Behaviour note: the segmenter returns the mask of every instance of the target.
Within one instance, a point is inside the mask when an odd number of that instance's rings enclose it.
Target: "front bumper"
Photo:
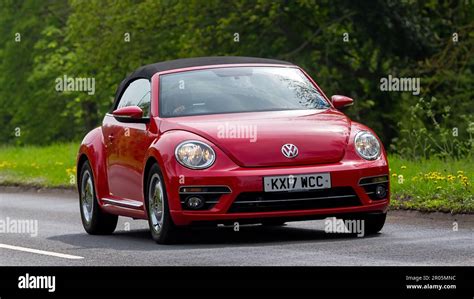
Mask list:
[[[364,187],[358,184],[362,178],[386,175],[388,179],[388,165],[384,159],[374,161],[346,162],[324,165],[285,167],[259,168],[243,168],[239,167],[215,170],[208,169],[203,171],[186,169],[181,166],[176,166],[166,175],[168,180],[167,189],[171,215],[175,225],[187,225],[206,222],[226,223],[235,221],[242,222],[257,222],[262,219],[277,218],[287,221],[313,219],[318,219],[345,214],[364,213],[385,213],[388,208],[390,195],[388,182],[386,182],[387,190],[386,196],[381,199],[373,200]],[[323,173],[331,173],[331,189],[344,188],[353,190],[358,203],[339,206],[327,206],[323,208],[286,208],[280,206],[278,210],[266,211],[254,210],[250,212],[235,211],[233,204],[242,193],[263,193],[263,176],[272,176]],[[218,202],[209,209],[195,211],[183,209],[179,190],[183,186],[228,186],[232,192],[220,195]],[[324,199],[330,203],[331,199],[340,200],[334,197]]]

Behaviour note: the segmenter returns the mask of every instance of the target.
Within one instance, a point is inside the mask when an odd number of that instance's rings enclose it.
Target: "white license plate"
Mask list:
[[[319,173],[315,174],[293,175],[278,176],[264,177],[264,192],[290,191],[298,191],[320,189],[331,188],[331,184],[330,173]]]

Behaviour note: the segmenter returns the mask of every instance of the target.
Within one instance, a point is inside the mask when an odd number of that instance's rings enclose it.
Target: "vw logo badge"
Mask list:
[[[281,149],[282,154],[287,158],[292,159],[290,158],[295,158],[298,154],[298,148],[293,144],[284,144]]]

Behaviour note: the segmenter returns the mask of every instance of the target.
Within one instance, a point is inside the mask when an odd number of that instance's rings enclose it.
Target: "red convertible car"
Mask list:
[[[383,228],[389,203],[389,173],[387,159],[382,144],[374,132],[366,126],[352,121],[340,110],[352,104],[353,100],[344,96],[332,96],[330,101],[310,76],[298,66],[285,61],[244,57],[204,57],[169,61],[143,66],[127,77],[118,88],[112,109],[105,115],[102,125],[86,135],[79,149],[77,163],[81,218],[86,231],[91,234],[110,234],[116,229],[118,216],[147,219],[153,239],[160,244],[175,241],[176,231],[183,226],[209,224],[260,223],[266,225],[279,225],[291,221],[336,217],[340,219],[364,221],[365,233],[376,233]]]

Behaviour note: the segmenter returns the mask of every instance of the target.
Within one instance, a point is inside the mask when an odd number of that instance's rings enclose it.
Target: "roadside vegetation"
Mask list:
[[[391,207],[395,209],[411,209],[429,212],[436,211],[458,213],[474,213],[474,191],[473,187],[474,181],[474,162],[471,160],[452,160],[444,161],[438,158],[416,161],[400,158],[396,156],[389,156],[392,198]]]
[[[392,195],[392,209],[411,209],[430,212],[434,211],[458,213],[474,213],[474,162],[470,160],[459,160],[445,161],[439,158],[415,161],[393,155],[389,157]],[[75,188],[75,162],[78,145],[72,142],[70,143],[56,144],[44,147],[38,146],[26,146],[22,147],[10,146],[0,147],[0,185],[11,185],[52,188]]]
[[[13,185],[37,187],[56,187],[70,188],[74,187],[76,171],[75,170],[75,163],[78,147],[77,143],[71,142],[51,145],[42,147],[43,146],[6,146],[0,147],[0,185]]]

